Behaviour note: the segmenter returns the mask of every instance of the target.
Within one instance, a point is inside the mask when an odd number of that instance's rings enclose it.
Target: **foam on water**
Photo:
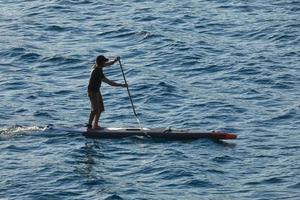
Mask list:
[[[46,127],[42,128],[43,127],[33,126],[24,126],[17,125],[7,128],[1,128],[0,131],[0,138],[3,139],[7,139],[22,135],[31,134],[35,132],[38,132],[46,130]]]

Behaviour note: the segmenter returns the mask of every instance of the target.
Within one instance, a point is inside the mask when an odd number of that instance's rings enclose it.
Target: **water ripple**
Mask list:
[[[0,197],[7,199],[188,199],[298,199],[299,193],[299,108],[299,61],[299,2],[292,0],[238,2],[234,1],[143,1],[133,0],[125,4],[120,1],[105,1],[98,3],[88,0],[66,0],[42,2],[41,1],[6,1],[1,3],[0,58],[0,147],[1,151],[0,176]],[[92,140],[66,132],[53,132],[39,128],[51,123],[68,127],[81,126],[86,123],[90,107],[86,91],[90,70],[98,53],[111,57],[120,55],[137,113],[145,127],[167,127],[209,130],[223,130],[236,132],[240,137],[235,143],[213,142],[205,140],[190,142],[174,142],[136,138],[117,140]],[[124,126],[137,126],[128,97],[126,89],[108,87],[104,83],[102,90],[106,111],[101,117],[103,125],[115,127]],[[107,77],[118,82],[124,82],[118,64],[104,70]]]

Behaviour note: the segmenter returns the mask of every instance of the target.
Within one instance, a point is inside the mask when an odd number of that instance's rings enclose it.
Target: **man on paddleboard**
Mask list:
[[[89,118],[89,121],[87,125],[87,129],[95,128],[94,129],[100,128],[99,123],[100,116],[101,114],[104,110],[104,106],[102,96],[100,92],[100,89],[102,81],[112,86],[119,87],[127,87],[127,84],[123,84],[117,83],[105,77],[103,73],[103,68],[106,67],[110,66],[114,64],[121,59],[117,56],[114,60],[110,60],[105,57],[106,56],[100,55],[98,56],[97,56],[95,65],[93,67],[90,77],[88,88],[88,95],[90,100],[91,106],[91,110]]]

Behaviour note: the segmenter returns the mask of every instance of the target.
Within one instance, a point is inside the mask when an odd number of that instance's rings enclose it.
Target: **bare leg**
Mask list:
[[[88,124],[91,125],[92,125],[93,121],[95,117],[95,112],[93,111],[90,112],[89,120]]]
[[[99,123],[98,125],[101,114],[101,112],[98,113],[100,114],[95,114],[94,126],[92,127],[96,128],[100,128]]]

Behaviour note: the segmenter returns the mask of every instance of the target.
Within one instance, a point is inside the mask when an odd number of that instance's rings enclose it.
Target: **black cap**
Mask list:
[[[99,55],[98,57],[97,55],[96,62],[98,64],[102,64],[110,60],[108,59],[104,56],[103,55]]]

